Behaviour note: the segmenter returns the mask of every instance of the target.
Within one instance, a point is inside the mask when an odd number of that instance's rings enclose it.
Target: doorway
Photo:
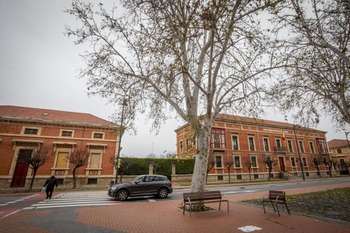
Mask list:
[[[27,174],[29,166],[28,162],[31,158],[32,152],[32,150],[28,149],[20,149],[15,169],[12,180],[11,185],[11,187],[24,187],[25,185]]]
[[[283,157],[279,157],[279,161],[280,171],[285,172],[285,168],[284,159]]]

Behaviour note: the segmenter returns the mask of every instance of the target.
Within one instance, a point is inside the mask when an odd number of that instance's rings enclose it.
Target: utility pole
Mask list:
[[[118,182],[118,172],[120,163],[119,159],[120,160],[121,142],[122,136],[124,132],[123,124],[124,122],[124,115],[125,107],[127,106],[127,102],[126,99],[124,99],[122,105],[121,123],[119,133],[119,137],[118,150],[115,163],[116,173],[115,180],[115,184],[119,183]]]

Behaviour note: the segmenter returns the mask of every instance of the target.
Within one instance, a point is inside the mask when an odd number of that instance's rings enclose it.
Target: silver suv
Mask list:
[[[108,195],[117,199],[117,200],[124,201],[129,197],[138,196],[147,196],[154,195],[160,198],[165,198],[173,191],[171,182],[166,176],[158,175],[141,175],[134,178],[131,182],[119,184],[115,184],[108,189]]]

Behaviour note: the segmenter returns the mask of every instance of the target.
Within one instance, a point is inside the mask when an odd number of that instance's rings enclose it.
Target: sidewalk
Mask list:
[[[267,214],[264,214],[262,208],[242,204],[237,201],[245,199],[261,198],[266,192],[255,193],[235,195],[228,195],[223,198],[230,200],[230,212],[227,214],[226,205],[222,205],[221,211],[218,210],[218,202],[211,205],[215,210],[197,213],[192,213],[192,219],[188,213],[183,214],[179,208],[181,205],[181,200],[171,200],[155,202],[136,202],[122,203],[117,206],[112,206],[81,208],[72,209],[64,211],[47,210],[21,211],[4,219],[0,220],[0,231],[5,233],[16,232],[33,232],[37,233],[58,232],[86,232],[90,233],[101,232],[107,232],[154,233],[158,232],[167,233],[177,233],[186,232],[197,233],[216,232],[220,233],[247,232],[242,230],[256,228],[256,232],[267,233],[298,233],[302,232],[333,233],[343,233],[350,232],[350,224],[341,224],[334,221],[327,221],[314,218],[297,215],[292,212],[290,216],[286,212],[282,212],[280,217],[271,209],[267,209]],[[342,187],[350,187],[350,183],[346,185],[330,185],[313,188],[287,189],[287,195],[301,193],[318,191]]]

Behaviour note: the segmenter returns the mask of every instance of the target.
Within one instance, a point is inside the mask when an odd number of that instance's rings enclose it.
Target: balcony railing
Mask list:
[[[288,152],[287,151],[287,147],[283,147],[277,146],[275,148],[275,152],[284,153]]]

